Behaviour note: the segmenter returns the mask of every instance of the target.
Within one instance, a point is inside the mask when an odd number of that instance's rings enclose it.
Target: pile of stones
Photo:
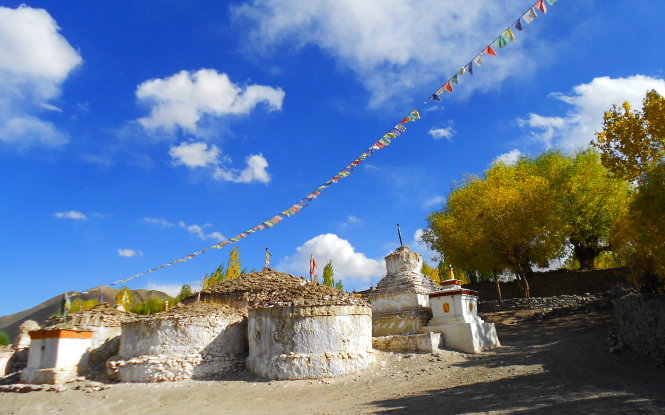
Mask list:
[[[118,310],[106,302],[102,302],[89,309],[75,312],[68,314],[66,325],[61,315],[50,317],[44,324],[45,327],[70,326],[77,327],[92,327],[96,326],[113,327],[120,327],[122,322],[131,321],[136,315]]]
[[[213,303],[240,302],[246,303],[249,308],[268,308],[276,306],[308,306],[331,305],[368,305],[361,297],[338,289],[280,272],[271,270],[265,270],[242,275],[234,279],[225,281],[219,284],[204,290],[200,294],[200,301]],[[182,301],[186,303],[196,302],[199,294],[195,294]]]
[[[564,295],[549,297],[538,297],[506,299],[501,302],[497,301],[481,301],[478,306],[479,312],[491,312],[521,310],[542,310],[528,319],[535,320],[542,320],[571,315],[611,309],[612,307],[609,291],[604,293],[577,295]]]

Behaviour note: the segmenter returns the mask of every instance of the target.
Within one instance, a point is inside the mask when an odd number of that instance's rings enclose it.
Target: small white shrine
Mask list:
[[[443,290],[429,293],[429,301],[433,316],[426,326],[422,327],[422,331],[429,332],[442,333],[444,337],[444,342],[447,347],[464,351],[470,353],[475,353],[501,346],[493,323],[485,323],[477,314],[478,293],[476,291],[462,288],[462,281],[455,279],[449,279],[442,282]]]
[[[78,376],[80,363],[86,355],[91,345],[94,332],[90,330],[59,328],[52,328],[29,331],[31,342],[27,368],[22,371],[21,381],[25,383],[44,384],[57,384],[64,383]]]

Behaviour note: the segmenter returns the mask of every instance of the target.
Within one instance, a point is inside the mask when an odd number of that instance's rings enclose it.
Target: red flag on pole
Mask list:
[[[313,257],[313,255],[310,255],[310,280],[313,281],[315,277],[316,263]]]

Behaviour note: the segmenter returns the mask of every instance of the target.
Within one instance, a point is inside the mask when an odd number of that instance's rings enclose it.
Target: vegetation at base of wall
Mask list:
[[[9,337],[7,333],[3,331],[0,331],[0,346],[5,346],[9,345]]]

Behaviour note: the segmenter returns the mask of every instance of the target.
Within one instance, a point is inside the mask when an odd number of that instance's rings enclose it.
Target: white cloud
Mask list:
[[[353,225],[358,224],[362,222],[363,221],[354,215],[349,215],[347,218],[341,225],[342,228],[347,228]]]
[[[117,252],[120,257],[126,257],[128,258],[137,257],[143,256],[143,252],[132,249],[117,249]]]
[[[317,273],[321,277],[323,267],[328,260],[332,260],[336,279],[341,279],[345,285],[355,282],[362,282],[367,283],[374,279],[381,278],[385,273],[385,261],[368,258],[362,253],[356,251],[349,241],[340,238],[336,235],[328,233],[319,235],[307,241],[302,245],[296,248],[296,252],[292,255],[286,257],[278,264],[277,269],[296,274],[309,276],[309,255],[313,255],[318,264]]]
[[[144,220],[145,222],[149,223],[163,227],[171,227],[175,224],[165,219],[148,217],[145,217]]]
[[[246,158],[246,166],[243,170],[231,169],[220,167],[216,167],[213,173],[213,178],[239,183],[250,183],[255,181],[268,184],[272,178],[267,171],[268,163],[261,153],[255,155],[251,155]]]
[[[408,90],[435,84],[443,75],[452,74],[467,62],[458,59],[470,59],[512,19],[521,10],[506,6],[503,2],[490,2],[483,0],[448,0],[443,8],[439,0],[314,0],[305,2],[298,0],[254,0],[246,4],[232,8],[236,23],[243,29],[249,27],[249,45],[266,53],[281,53],[283,49],[274,48],[277,44],[295,50],[310,45],[317,46],[332,56],[345,67],[351,69],[370,92],[372,104],[377,106],[389,98]],[[467,91],[477,88],[495,88],[507,77],[517,74],[521,76],[535,65],[536,60],[527,58],[524,49],[524,41],[509,46],[510,53],[501,54],[501,64],[492,67],[490,76],[480,77],[464,87]],[[463,78],[460,87],[472,79]],[[492,65],[491,59],[486,59],[486,65]]]
[[[146,117],[139,118],[138,122],[145,128],[149,130],[161,129],[173,130],[178,127],[190,133],[196,134],[199,122],[206,116],[215,117],[248,114],[260,103],[265,103],[270,110],[280,110],[285,94],[281,88],[276,88],[260,85],[249,85],[243,88],[232,82],[225,73],[219,73],[213,69],[201,69],[195,72],[183,70],[169,77],[146,80],[138,86],[136,92],[137,99],[150,107],[150,114]]]
[[[425,200],[423,204],[425,208],[438,207],[440,207],[446,200],[444,196],[435,196]]]
[[[595,132],[601,130],[603,113],[615,105],[620,105],[625,101],[630,102],[634,108],[641,108],[641,104],[648,90],[655,89],[661,94],[665,94],[665,80],[641,75],[636,75],[624,78],[596,77],[590,83],[574,86],[572,95],[565,95],[561,93],[554,93],[549,95],[572,106],[566,114],[562,116],[547,116],[531,113],[527,119],[518,119],[518,124],[522,127],[530,128],[533,139],[543,143],[546,148],[557,147],[567,151],[574,151],[588,146],[590,141],[595,139]]]
[[[219,241],[227,239],[219,232],[206,232],[206,228],[213,226],[211,224],[207,223],[203,225],[189,224],[189,225],[182,221],[179,221],[178,224],[180,227],[186,229],[189,233],[194,235],[203,240],[212,239]]]
[[[219,157],[221,152],[217,146],[207,144],[203,142],[187,143],[184,142],[179,145],[170,147],[169,154],[173,160],[173,164],[178,165],[184,165],[191,168],[200,167],[206,167],[219,164],[220,162]]]
[[[492,166],[499,164],[511,165],[515,165],[517,162],[523,155],[521,151],[517,149],[514,149],[510,151],[502,154],[496,157],[491,163]]]
[[[230,157],[222,156],[221,150],[215,145],[209,145],[203,142],[198,142],[188,143],[184,142],[176,146],[172,146],[169,151],[169,154],[172,158],[174,165],[184,165],[192,169],[197,168],[209,168],[213,178],[238,183],[250,183],[255,182],[270,183],[271,177],[267,170],[268,162],[262,154],[256,154],[248,156],[245,160],[246,166],[243,170],[227,167],[231,161]]]
[[[84,220],[88,219],[86,215],[80,212],[72,210],[68,211],[58,212],[54,213],[55,218],[69,219],[80,220]]]
[[[38,118],[38,113],[45,110],[51,111],[60,109],[48,102],[59,95],[61,85],[75,67],[81,64],[82,59],[63,36],[58,33],[60,29],[55,21],[46,10],[30,8],[24,5],[15,9],[0,7],[0,141],[21,148],[28,148],[34,146],[57,146],[68,142],[68,137],[51,123]]]
[[[428,133],[435,139],[437,140],[442,139],[442,138],[447,140],[448,141],[452,141],[452,138],[455,133],[455,129],[451,126],[447,126],[449,127],[439,128],[431,128]]]

